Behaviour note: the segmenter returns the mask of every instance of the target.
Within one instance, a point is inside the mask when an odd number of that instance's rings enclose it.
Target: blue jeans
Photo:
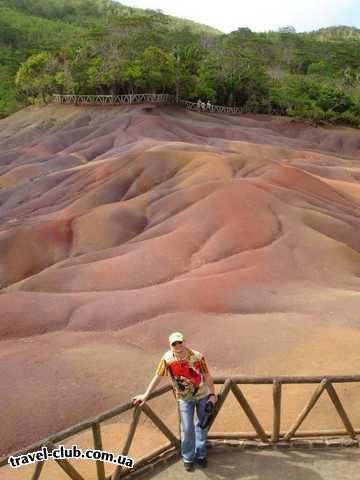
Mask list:
[[[205,458],[207,453],[206,446],[208,427],[204,429],[200,428],[200,424],[206,414],[205,406],[209,397],[206,396],[198,400],[187,401],[183,400],[178,400],[179,404],[180,423],[181,431],[181,454],[184,462],[194,462],[196,458]],[[197,419],[196,425],[194,425],[194,411],[196,407]]]

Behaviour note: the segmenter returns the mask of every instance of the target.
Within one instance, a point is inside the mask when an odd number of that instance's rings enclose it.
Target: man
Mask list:
[[[132,398],[133,403],[140,405],[144,403],[165,375],[171,375],[176,400],[179,404],[181,435],[181,453],[186,471],[192,471],[195,462],[202,467],[207,467],[207,451],[206,444],[208,427],[201,428],[201,424],[206,416],[205,407],[208,401],[215,405],[217,398],[215,394],[213,379],[209,372],[205,358],[203,354],[186,346],[184,334],[176,331],[169,336],[170,350],[165,353],[158,364],[155,375],[151,381],[145,393]],[[196,408],[198,420],[194,426],[194,412]]]

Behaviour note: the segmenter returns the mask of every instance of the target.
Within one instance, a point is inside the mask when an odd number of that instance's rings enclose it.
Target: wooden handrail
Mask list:
[[[291,438],[299,439],[303,438],[303,439],[331,437],[343,438],[348,437],[348,433],[346,430],[334,429],[328,429],[326,430],[317,431],[313,430],[308,430],[295,433]],[[209,433],[207,438],[210,440],[223,440],[221,439],[234,440],[232,439],[241,440],[247,439],[250,440],[257,440],[260,438],[256,432],[246,431],[236,431],[238,432],[224,433],[226,432]],[[283,442],[286,431],[280,431],[279,434],[281,438],[276,442],[271,443],[275,445],[280,442]],[[273,435],[273,431],[264,430],[268,439],[267,443],[269,446],[269,441]],[[356,435],[360,435],[360,428],[354,431]]]
[[[279,442],[289,442],[293,438],[305,438],[329,436],[336,437],[350,437],[355,440],[360,431],[354,428],[333,385],[335,383],[360,382],[360,375],[330,376],[297,377],[291,376],[263,377],[214,377],[214,383],[222,386],[212,419],[209,424],[209,431],[230,392],[234,395],[239,405],[247,416],[256,432],[221,432],[207,435],[209,440],[234,439],[251,439],[276,445]],[[166,436],[169,441],[166,445],[159,448],[141,458],[141,463],[135,465],[133,471],[147,463],[156,460],[157,456],[165,452],[180,450],[180,429],[177,438],[146,402],[141,406],[135,406],[131,402],[127,402],[71,427],[48,437],[25,448],[0,459],[0,467],[7,465],[9,456],[19,456],[39,449],[43,446],[47,446],[51,449],[55,448],[58,442],[90,428],[93,434],[94,449],[102,450],[101,423],[120,414],[133,410],[133,417],[122,452],[122,456],[128,453],[138,425],[141,412],[150,418],[155,426]],[[281,413],[281,392],[283,384],[318,384],[310,399],[288,431],[284,432],[280,431]],[[324,391],[327,392],[346,430],[332,430],[296,432],[309,414]],[[242,385],[273,385],[273,428],[272,432],[265,431],[261,425],[239,386]],[[105,476],[104,462],[97,460],[96,465],[97,476],[98,480],[117,480],[124,475],[128,477],[129,473],[119,465],[109,477]],[[68,460],[55,460],[65,473],[74,480],[82,480],[82,476]],[[167,385],[152,393],[148,399],[156,398],[173,389],[171,385]],[[37,462],[35,466],[32,480],[38,480],[41,476],[44,462]]]
[[[237,384],[273,384],[274,381],[277,381],[283,384],[316,384],[321,382],[325,377],[332,383],[337,383],[360,382],[360,375],[324,375],[322,376],[273,376],[259,377],[239,376],[231,377],[232,381]],[[222,384],[226,381],[227,377],[216,377],[213,381],[217,384]]]
[[[99,423],[131,410],[134,406],[131,402],[127,402],[104,412],[97,416],[79,423],[73,426],[49,436],[25,448],[12,453],[5,457],[0,458],[0,467],[6,465],[9,456],[18,456],[40,449],[46,442],[50,441],[57,443],[63,440],[92,427],[94,424]],[[149,396],[149,400],[162,395],[172,389],[171,385],[167,385],[160,388],[155,391]]]

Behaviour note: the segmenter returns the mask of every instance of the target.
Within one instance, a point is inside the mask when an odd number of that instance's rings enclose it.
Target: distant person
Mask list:
[[[207,104],[206,107],[207,105],[207,110],[210,111],[211,109],[211,104],[209,100],[208,100]]]
[[[210,405],[214,406],[217,400],[214,388],[213,379],[209,372],[205,358],[203,354],[186,346],[184,335],[179,332],[174,332],[169,337],[170,350],[165,353],[158,364],[155,375],[151,381],[145,393],[133,397],[132,402],[141,406],[160,382],[167,375],[171,376],[175,397],[179,403],[181,440],[181,453],[186,471],[192,471],[195,462],[203,468],[207,466],[207,446],[206,446],[208,427],[203,428],[207,415],[206,411]],[[196,407],[198,421],[194,426],[194,412]]]
[[[205,102],[202,102],[201,104],[201,108],[204,112],[206,107],[206,106]]]
[[[200,97],[197,102],[197,110],[200,111],[202,102],[201,101]]]

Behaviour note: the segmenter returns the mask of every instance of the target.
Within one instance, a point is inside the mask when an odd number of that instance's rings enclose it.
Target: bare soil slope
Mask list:
[[[169,106],[146,111],[141,107],[76,107],[51,105],[45,108],[29,108],[0,122],[0,371],[2,426],[0,453],[5,454],[120,403],[145,390],[161,354],[168,348],[167,337],[172,330],[182,330],[187,336],[189,345],[205,353],[213,374],[356,374],[360,372],[360,132],[349,129],[321,129],[291,119],[250,115],[237,117],[186,112]],[[173,405],[164,404],[164,413],[172,411]],[[354,408],[355,418],[360,425],[360,412]]]

